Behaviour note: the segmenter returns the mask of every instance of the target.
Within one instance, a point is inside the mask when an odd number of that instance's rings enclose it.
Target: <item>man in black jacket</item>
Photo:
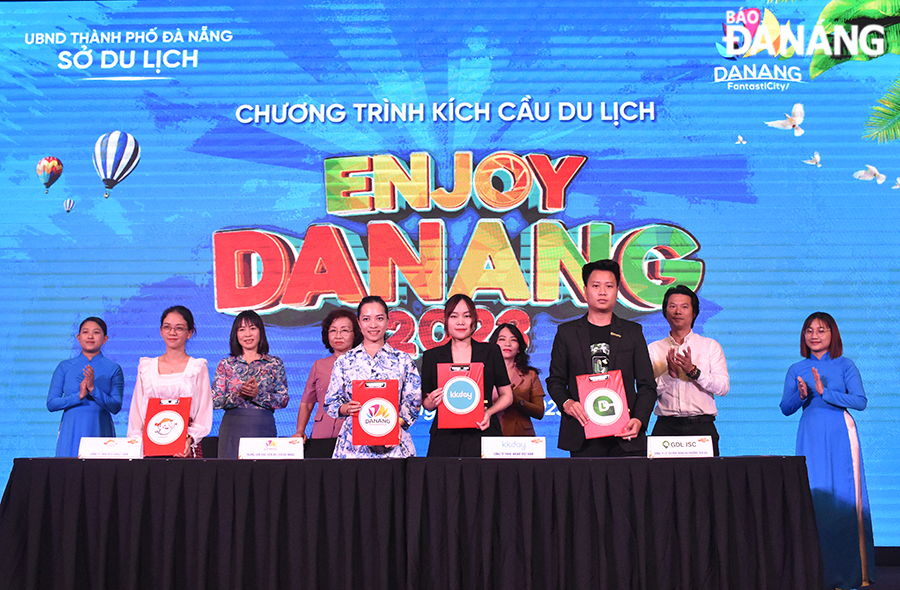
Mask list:
[[[588,305],[588,313],[582,317],[559,326],[552,349],[550,368],[546,383],[550,395],[562,411],[558,444],[559,448],[570,452],[571,457],[646,456],[646,430],[657,397],[656,384],[646,342],[640,324],[618,318],[613,313],[617,298],[621,267],[613,260],[601,260],[586,264],[582,270],[585,297]],[[621,371],[631,418],[622,432],[612,437],[586,439],[583,426],[588,420],[585,410],[578,399],[576,376],[581,375],[607,372],[613,370]]]

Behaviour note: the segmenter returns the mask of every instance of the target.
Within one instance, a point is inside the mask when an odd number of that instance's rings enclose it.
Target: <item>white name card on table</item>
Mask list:
[[[303,438],[246,438],[240,438],[238,454],[238,459],[304,459],[304,454]]]
[[[79,445],[78,458],[85,459],[142,459],[142,443],[140,439],[132,438],[88,437],[82,437]]]
[[[499,437],[487,436],[481,438],[482,458],[524,459],[546,458],[546,442],[544,437]]]
[[[702,457],[714,457],[712,437],[708,435],[701,435],[697,436],[647,436],[647,458],[679,458]]]

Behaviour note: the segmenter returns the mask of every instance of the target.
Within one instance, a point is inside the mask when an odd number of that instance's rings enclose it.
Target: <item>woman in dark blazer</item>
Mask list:
[[[451,339],[445,344],[424,352],[421,374],[422,380],[423,404],[426,410],[435,410],[443,400],[443,389],[438,387],[437,367],[442,363],[468,363],[479,362],[484,365],[484,393],[485,419],[471,428],[442,429],[436,414],[432,425],[428,456],[436,457],[481,457],[481,436],[501,436],[502,432],[497,414],[508,407],[512,403],[513,396],[507,371],[499,347],[495,344],[484,343],[473,340],[472,336],[477,326],[477,310],[472,299],[465,295],[458,294],[449,298],[445,306],[444,315],[445,332]],[[492,399],[495,386],[499,395],[496,399]]]

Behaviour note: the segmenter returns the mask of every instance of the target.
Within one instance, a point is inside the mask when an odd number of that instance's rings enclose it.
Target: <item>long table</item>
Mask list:
[[[91,589],[271,588],[374,589],[582,589],[640,590],[821,589],[823,585],[820,551],[805,463],[803,457],[733,457],[702,459],[570,459],[514,460],[453,459],[268,461],[147,459],[137,460],[16,459],[0,508],[0,577],[16,588]]]

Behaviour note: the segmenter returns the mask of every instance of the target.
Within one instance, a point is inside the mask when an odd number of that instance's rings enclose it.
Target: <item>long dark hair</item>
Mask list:
[[[262,354],[268,354],[269,350],[269,346],[267,341],[264,324],[259,315],[254,310],[245,310],[238,314],[233,323],[230,338],[230,351],[232,356],[239,357],[243,355],[243,348],[238,339],[238,332],[240,328],[245,322],[257,327],[260,337],[257,347],[257,353]]]
[[[800,339],[800,354],[806,358],[810,358],[811,353],[805,341],[805,332],[813,321],[817,319],[823,323],[830,329],[831,335],[831,340],[829,348],[829,356],[833,359],[840,357],[842,354],[842,341],[838,327],[833,317],[829,314],[825,312],[813,312],[805,321],[801,330]]]
[[[503,329],[507,329],[517,341],[519,345],[519,350],[514,359],[514,363],[516,367],[521,373],[526,374],[530,371],[540,374],[540,370],[530,365],[530,358],[527,350],[531,344],[526,344],[524,336],[515,324],[509,323],[504,323],[497,326],[489,339],[489,343],[496,344],[500,333]]]

